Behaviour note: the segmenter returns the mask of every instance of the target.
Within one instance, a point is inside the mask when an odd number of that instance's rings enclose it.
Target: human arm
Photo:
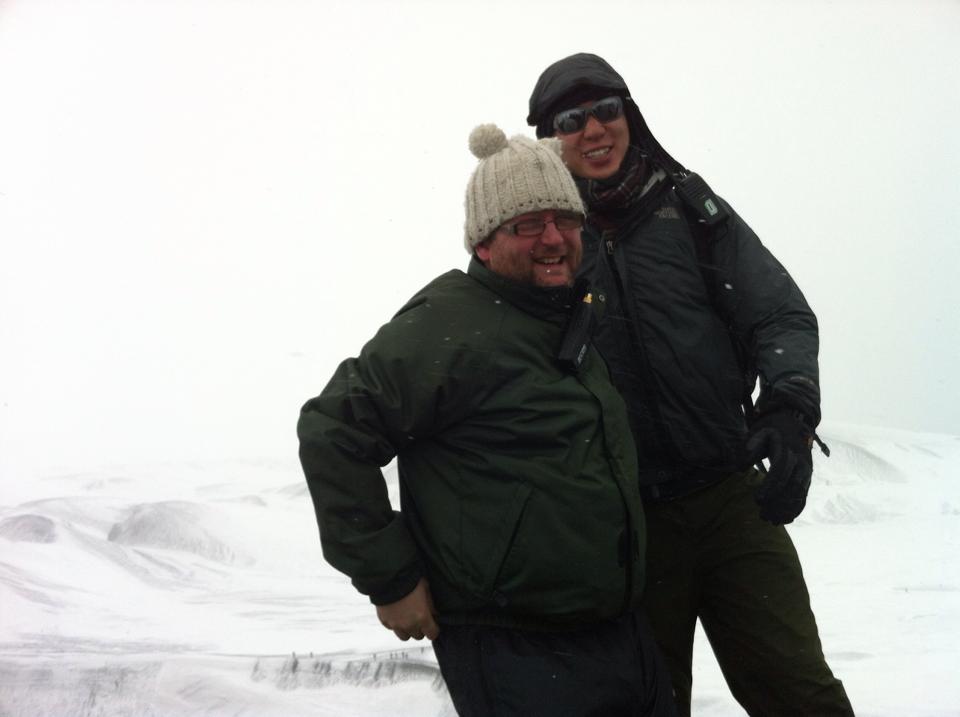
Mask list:
[[[375,604],[389,604],[411,593],[423,574],[418,552],[404,515],[392,509],[381,469],[417,436],[430,430],[434,418],[430,398],[431,390],[419,362],[421,342],[416,329],[421,324],[416,306],[388,322],[364,348],[358,357],[343,361],[321,394],[303,406],[297,428],[300,445],[300,458],[316,514],[325,558],[336,568],[350,577],[355,587]]]
[[[721,314],[749,355],[748,359],[757,371],[761,390],[757,404],[758,414],[786,407],[801,412],[812,429],[820,422],[820,401],[818,361],[819,339],[817,319],[798,286],[784,267],[762,243],[754,232],[725,202],[730,215],[724,230],[713,244],[712,253],[717,268],[715,293]]]
[[[369,596],[373,603],[390,603],[409,593],[422,575],[415,544],[402,514],[392,509],[381,469],[396,455],[398,448],[386,423],[390,420],[378,406],[385,399],[362,358],[343,361],[322,394],[304,404],[297,427],[300,446],[299,454],[317,519],[324,556],[333,567],[349,576],[359,592]]]
[[[744,447],[745,459],[752,464],[769,459],[770,468],[756,494],[762,518],[774,524],[791,523],[805,507],[813,469],[811,448],[820,416],[820,401],[817,358],[819,341],[816,318],[793,279],[744,222],[732,210],[726,233],[715,247],[722,282],[716,289],[730,326],[740,339],[759,375],[761,390],[755,413],[749,416],[749,433]]]
[[[487,364],[487,352],[462,348],[460,339],[465,334],[477,342],[475,326],[464,328],[462,304],[454,291],[466,281],[461,272],[452,272],[435,281],[405,307],[364,346],[359,356],[342,362],[322,394],[304,404],[298,425],[301,461],[315,509],[325,558],[336,568],[350,577],[355,587],[376,605],[395,603],[412,592],[429,567],[417,542],[427,550],[432,542],[411,502],[398,513],[391,508],[381,468],[399,454],[402,486],[408,489],[422,473],[403,473],[403,466],[432,461],[436,444],[471,411],[472,384]]]

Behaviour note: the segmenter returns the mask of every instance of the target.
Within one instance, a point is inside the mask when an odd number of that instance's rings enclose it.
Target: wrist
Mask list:
[[[416,587],[423,575],[418,566],[417,568],[403,573],[382,589],[369,593],[369,599],[372,604],[378,607],[389,605],[398,601],[409,595]]]

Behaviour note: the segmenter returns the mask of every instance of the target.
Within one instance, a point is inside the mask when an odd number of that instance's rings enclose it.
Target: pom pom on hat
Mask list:
[[[469,147],[472,153],[479,159],[484,159],[500,151],[508,146],[507,138],[504,132],[494,124],[481,124],[472,131],[469,138]]]

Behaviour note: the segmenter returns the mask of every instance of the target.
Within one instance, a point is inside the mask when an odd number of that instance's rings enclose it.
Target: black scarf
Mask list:
[[[604,232],[618,228],[626,221],[649,213],[664,190],[671,186],[666,175],[639,147],[631,145],[618,171],[611,177],[601,180],[574,178],[587,208],[587,221]]]

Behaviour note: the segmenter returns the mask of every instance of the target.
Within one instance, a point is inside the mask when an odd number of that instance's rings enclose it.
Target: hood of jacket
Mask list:
[[[553,135],[553,117],[558,111],[587,100],[613,94],[623,97],[632,144],[639,146],[644,153],[651,157],[670,174],[684,172],[685,168],[664,149],[650,131],[624,80],[609,63],[599,56],[588,53],[578,53],[562,59],[548,66],[540,76],[530,97],[527,121],[529,125],[536,127],[536,136],[540,138]]]

